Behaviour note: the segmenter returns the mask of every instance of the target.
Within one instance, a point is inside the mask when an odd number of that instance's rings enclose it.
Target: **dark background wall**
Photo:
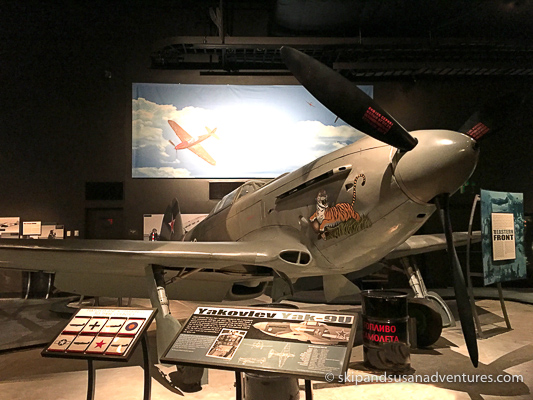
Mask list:
[[[218,34],[203,2],[190,1],[120,2],[41,2],[32,0],[1,5],[0,117],[2,122],[0,137],[0,216],[20,216],[22,220],[37,220],[64,224],[66,230],[79,230],[82,237],[86,236],[86,215],[93,210],[112,208],[119,210],[121,238],[138,239],[142,238],[142,214],[161,213],[174,196],[178,197],[183,213],[208,213],[217,201],[208,199],[209,181],[192,179],[131,179],[131,82],[195,83],[212,84],[296,84],[291,76],[202,76],[196,71],[167,71],[150,69],[150,55],[154,42],[172,35],[205,36]],[[457,129],[483,102],[500,93],[531,88],[530,78],[493,78],[474,77],[375,82],[375,99],[409,130],[432,128]],[[531,101],[527,100],[518,110],[500,136],[487,139],[478,168],[465,192],[454,197],[455,229],[465,230],[473,196],[480,188],[524,192],[526,212],[533,212],[532,131],[533,126]],[[233,36],[264,36],[269,24],[269,13],[251,6],[236,13],[230,24]],[[124,182],[124,200],[106,201],[88,201],[85,196],[85,182]],[[425,231],[439,230],[431,220]],[[262,139],[258,137],[257,148],[260,152]]]

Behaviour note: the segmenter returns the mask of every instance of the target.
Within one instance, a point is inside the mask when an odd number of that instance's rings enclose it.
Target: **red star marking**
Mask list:
[[[100,342],[96,343],[96,347],[98,348],[102,348],[105,343],[102,339]]]
[[[177,220],[173,219],[172,221],[168,223],[170,227],[172,235],[174,233],[174,229],[175,221]]]

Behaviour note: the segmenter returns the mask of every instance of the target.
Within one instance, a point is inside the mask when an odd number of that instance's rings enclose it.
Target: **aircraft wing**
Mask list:
[[[171,120],[168,120],[168,122],[171,127],[182,142],[188,141],[189,140],[193,138],[179,125],[175,122]]]
[[[427,234],[423,235],[413,235],[402,244],[390,252],[385,258],[388,259],[392,259],[404,257],[412,255],[420,254],[438,250],[446,249],[446,240],[444,234]],[[466,245],[468,240],[468,232],[454,232],[453,235],[454,244],[456,247]],[[481,231],[477,231],[472,233],[472,243],[476,243],[481,241]]]
[[[216,162],[207,152],[200,144],[197,144],[187,148],[203,159],[212,165],[216,165]]]
[[[300,243],[287,237],[283,239],[241,242],[150,242],[126,240],[62,240],[51,241],[45,240],[11,239],[0,240],[0,268],[28,270],[40,270],[48,272],[71,272],[82,271],[88,273],[132,276],[143,275],[146,267],[152,264],[161,265],[168,269],[180,269],[185,268],[217,270],[244,265],[255,265],[269,267],[275,269],[288,266],[279,256],[284,251],[307,251],[306,247]]]

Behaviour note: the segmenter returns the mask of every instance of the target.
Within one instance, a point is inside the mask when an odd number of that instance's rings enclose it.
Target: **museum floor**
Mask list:
[[[348,377],[364,381],[358,384],[352,383],[344,385],[313,381],[313,395],[316,400],[356,399],[361,400],[392,399],[396,400],[411,399],[471,399],[475,400],[504,399],[533,399],[533,305],[510,301],[506,303],[513,330],[507,330],[498,300],[478,300],[476,304],[486,338],[479,341],[480,364],[478,369],[473,368],[467,355],[460,327],[445,328],[442,336],[432,349],[411,351],[411,365],[415,372],[407,377],[407,382],[378,383],[379,375],[373,375],[364,370],[362,345],[355,346],[352,353]],[[0,399],[34,399],[39,400],[86,399],[87,365],[85,361],[41,357],[42,346],[34,346],[16,351],[6,350],[0,352]],[[0,341],[15,341],[24,336],[37,343],[39,338],[31,334],[52,334],[65,325],[66,320],[51,320],[41,301],[0,300]],[[97,362],[95,399],[117,400],[141,399],[143,395],[142,355],[139,347],[128,364]],[[209,370],[209,383],[198,393],[183,393],[167,384],[163,376],[175,370],[169,366],[157,365],[152,368],[152,399],[173,399],[183,397],[191,399],[228,400],[235,398],[234,373],[227,371]],[[171,306],[172,313],[179,319],[186,319],[197,306],[193,303],[172,301]],[[338,309],[360,311],[358,306],[338,306],[298,303],[299,307],[311,310]],[[522,382],[487,383],[487,380],[511,380],[517,375],[524,377]],[[155,323],[148,332],[151,348],[155,340]],[[149,306],[146,300],[133,300],[133,306]],[[432,383],[409,383],[415,379]],[[301,390],[299,398],[304,399],[306,395]],[[253,302],[269,301],[266,297]],[[454,302],[449,302],[450,307],[454,309]]]

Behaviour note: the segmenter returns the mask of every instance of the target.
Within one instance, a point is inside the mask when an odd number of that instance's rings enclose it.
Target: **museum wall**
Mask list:
[[[193,11],[172,8],[172,2],[162,2],[164,8],[121,8],[113,4],[104,18],[101,13],[107,5],[98,3],[96,10],[74,9],[59,9],[29,1],[22,5],[11,4],[4,9],[2,33],[5,44],[2,57],[0,103],[2,126],[0,160],[0,216],[20,216],[23,221],[35,220],[63,224],[66,230],[80,230],[80,237],[85,237],[87,210],[117,209],[121,219],[121,238],[142,239],[142,214],[162,213],[173,197],[178,197],[183,213],[207,213],[217,202],[209,199],[209,181],[200,179],[131,179],[131,82],[226,84],[295,84],[293,77],[225,76],[202,76],[196,71],[166,71],[150,69],[150,51],[156,40],[176,35],[216,35],[214,27],[208,28],[207,16],[200,17]],[[432,128],[457,129],[482,102],[503,92],[526,89],[532,82],[523,78],[501,79],[474,77],[470,79],[408,79],[404,81],[363,82],[374,85],[375,99],[409,130]],[[454,197],[452,205],[455,230],[465,230],[473,196],[480,188],[524,192],[525,212],[533,213],[533,195],[531,157],[533,153],[531,100],[521,106],[501,136],[489,138],[483,145],[479,166],[465,192]],[[85,192],[86,182],[123,182],[124,194],[122,200],[86,200]],[[265,31],[265,21],[252,14],[247,16],[249,24],[232,27],[237,34],[248,35]],[[425,231],[440,229],[431,220]],[[261,151],[261,142],[269,138],[257,137],[257,151]]]

